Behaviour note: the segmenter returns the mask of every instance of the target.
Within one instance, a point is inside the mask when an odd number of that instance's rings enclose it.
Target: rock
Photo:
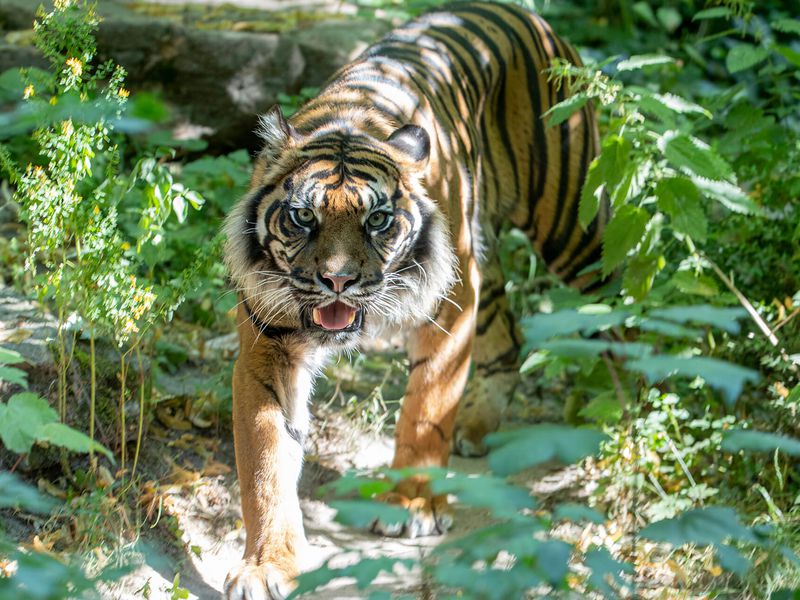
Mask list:
[[[353,58],[388,29],[389,25],[380,21],[335,17],[316,13],[301,14],[250,10],[243,13],[240,7],[214,7],[213,22],[197,14],[203,8],[188,4],[182,11],[174,5],[142,4],[103,3],[97,8],[103,17],[97,36],[99,61],[111,59],[125,67],[128,72],[126,86],[132,90],[158,92],[172,108],[175,124],[205,133],[211,152],[222,152],[240,148],[256,149],[257,139],[252,133],[258,116],[277,102],[279,93],[295,94],[305,87],[321,87],[336,69]],[[4,30],[0,51],[0,69],[29,66],[43,67],[47,64],[33,47],[8,42],[24,40],[18,31],[30,29],[35,15],[35,5],[28,0],[0,0],[0,28]],[[225,10],[232,12],[231,19],[225,19]],[[272,27],[279,31],[262,32]]]
[[[0,282],[0,342],[2,346],[20,353],[30,367],[49,370],[55,367],[49,344],[57,335],[57,320],[51,315],[42,312],[38,305],[20,295]]]

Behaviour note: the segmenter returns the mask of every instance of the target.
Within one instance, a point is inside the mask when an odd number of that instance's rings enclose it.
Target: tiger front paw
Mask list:
[[[413,477],[398,484],[394,491],[381,495],[378,500],[391,504],[397,505],[408,510],[409,515],[405,522],[397,523],[385,523],[379,520],[373,522],[371,529],[374,533],[388,537],[399,537],[403,536],[413,539],[418,537],[443,535],[452,527],[454,519],[452,510],[447,500],[447,495],[432,495],[428,482],[422,478]]]
[[[280,565],[269,563],[255,565],[244,560],[240,565],[235,568],[228,574],[223,589],[223,596],[225,600],[284,600],[295,587],[294,578],[297,574],[297,569],[292,565]]]

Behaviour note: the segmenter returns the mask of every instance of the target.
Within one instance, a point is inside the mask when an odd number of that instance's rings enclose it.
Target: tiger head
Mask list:
[[[428,197],[421,180],[430,154],[430,137],[422,128],[409,124],[380,139],[353,126],[352,119],[333,120],[310,133],[300,134],[276,108],[262,118],[261,133],[266,145],[256,162],[250,192],[239,202],[226,221],[226,260],[232,279],[253,312],[264,323],[291,321],[323,343],[342,346],[356,342],[363,332],[374,333],[387,326],[428,318],[453,284],[456,271],[445,219],[437,205]]]

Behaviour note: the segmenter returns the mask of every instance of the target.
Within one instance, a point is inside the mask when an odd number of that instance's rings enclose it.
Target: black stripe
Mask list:
[[[251,321],[266,338],[273,339],[283,337],[298,333],[296,328],[270,326],[262,322],[254,313],[246,300],[244,300],[243,305]]]

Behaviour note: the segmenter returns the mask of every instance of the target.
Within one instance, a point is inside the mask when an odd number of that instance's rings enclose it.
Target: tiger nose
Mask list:
[[[325,286],[337,293],[344,291],[352,282],[356,280],[356,276],[352,274],[343,274],[325,273],[323,274],[318,274],[319,278]]]

